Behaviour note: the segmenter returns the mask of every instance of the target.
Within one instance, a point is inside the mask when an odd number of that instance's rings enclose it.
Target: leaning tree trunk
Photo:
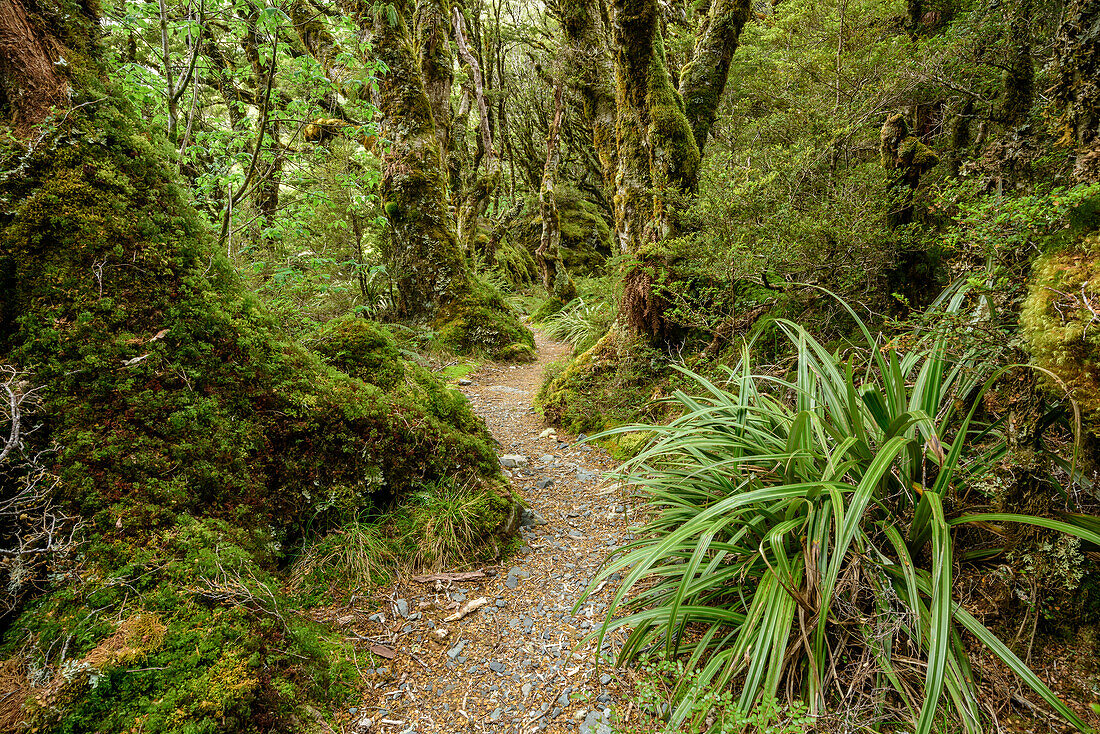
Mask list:
[[[733,56],[737,48],[741,31],[750,16],[751,8],[749,0],[713,0],[698,39],[693,58],[682,73],[681,92],[697,145],[702,152],[716,117],[721,98],[726,86]]]

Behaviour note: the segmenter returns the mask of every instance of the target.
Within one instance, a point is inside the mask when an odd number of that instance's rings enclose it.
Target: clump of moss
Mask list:
[[[566,306],[568,302],[563,303],[561,300],[555,297],[551,297],[543,301],[530,317],[531,321],[537,323],[544,322],[550,317],[558,313]]]
[[[402,359],[394,338],[381,324],[361,318],[345,317],[327,322],[310,346],[325,358],[326,362],[350,376],[388,391],[404,378],[405,372]]]
[[[482,354],[499,361],[529,362],[535,359],[534,338],[530,331],[519,323],[518,316],[497,289],[487,283],[471,280],[470,288],[461,296],[440,311],[433,324],[439,344],[450,351],[460,354]]]
[[[550,423],[576,433],[591,433],[645,417],[656,418],[651,398],[660,393],[669,376],[668,357],[642,340],[630,337],[613,328],[590,349],[577,356],[563,368],[549,372],[534,402]]]
[[[1096,315],[1100,307],[1100,234],[1090,234],[1066,249],[1043,255],[1036,261],[1030,288],[1020,316],[1021,331],[1034,364],[1054,375],[1067,388],[1093,426],[1100,425],[1100,318]]]
[[[76,734],[108,731],[293,732],[293,710],[297,700],[339,698],[351,694],[356,677],[351,651],[339,638],[329,638],[321,627],[293,613],[272,570],[271,544],[261,535],[220,521],[183,518],[142,545],[113,543],[107,556],[114,558],[34,601],[8,632],[0,652],[23,672],[28,726]]]

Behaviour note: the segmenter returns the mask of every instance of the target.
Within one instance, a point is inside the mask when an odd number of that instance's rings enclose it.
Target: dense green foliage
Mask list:
[[[646,493],[648,527],[604,569],[625,575],[604,628],[631,627],[624,661],[662,658],[643,683],[674,702],[669,726],[703,730],[821,725],[984,731],[1021,698],[1009,678],[1079,729],[1097,679],[1081,662],[1066,681],[1040,677],[1060,643],[1094,651],[1100,598],[1096,565],[1100,415],[1100,163],[1100,43],[1095,2],[788,1],[566,0],[557,3],[321,0],[8,1],[0,21],[0,385],[12,399],[0,405],[0,628],[0,725],[50,731],[266,732],[317,729],[356,688],[355,647],[303,613],[411,566],[440,569],[490,561],[507,552],[517,507],[482,422],[436,372],[456,357],[529,362],[536,345],[519,311],[575,351],[548,371],[535,403],[548,421],[577,433],[616,429],[599,439],[627,462],[624,479]],[[1049,691],[1076,686],[1071,710]]]

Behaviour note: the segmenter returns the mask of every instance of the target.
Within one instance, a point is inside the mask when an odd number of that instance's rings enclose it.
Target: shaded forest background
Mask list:
[[[355,646],[306,612],[386,581],[398,568],[456,568],[503,557],[510,550],[521,504],[503,476],[484,425],[449,385],[480,360],[531,361],[535,345],[526,321],[575,346],[573,358],[551,368],[536,402],[548,422],[599,438],[644,483],[691,454],[704,466],[750,450],[688,442],[652,455],[664,426],[690,415],[745,415],[748,394],[769,406],[766,432],[784,436],[785,446],[761,448],[737,490],[718,482],[670,503],[702,515],[722,499],[783,473],[784,486],[834,481],[877,488],[853,550],[838,553],[852,592],[843,611],[826,601],[809,542],[784,537],[793,527],[840,533],[816,495],[789,505],[762,505],[745,546],[771,543],[736,585],[687,592],[704,557],[714,570],[744,536],[672,556],[692,573],[679,590],[647,600],[672,606],[663,628],[669,651],[697,629],[677,615],[684,593],[718,607],[733,605],[733,596],[822,609],[815,653],[789,665],[800,635],[775,627],[768,648],[754,626],[737,622],[761,660],[771,655],[773,674],[733,667],[717,678],[705,644],[691,662],[701,664],[701,689],[734,687],[743,710],[787,693],[783,706],[806,705],[824,726],[986,731],[1006,716],[1044,722],[1049,708],[1078,729],[1097,700],[1096,625],[1100,622],[1095,491],[1100,382],[1100,6],[1083,0],[0,0],[0,728],[11,731],[303,731],[355,699]],[[711,715],[674,683],[675,720],[693,731]],[[653,485],[653,538],[696,526],[672,515]],[[847,632],[883,609],[914,618],[886,633]],[[865,681],[830,646],[877,659],[882,677]],[[865,707],[831,719],[840,691],[865,691]],[[874,640],[889,636],[921,660],[899,654],[893,666]],[[1070,671],[1036,687],[1032,668]],[[860,557],[894,570],[859,577]],[[686,396],[715,388],[705,411]]]

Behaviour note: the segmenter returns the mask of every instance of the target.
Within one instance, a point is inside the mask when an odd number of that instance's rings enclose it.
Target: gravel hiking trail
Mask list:
[[[374,613],[358,608],[351,631],[390,659],[374,656],[378,669],[359,665],[370,685],[362,703],[353,709],[345,731],[393,734],[479,732],[576,732],[580,734],[610,734],[611,709],[622,719],[628,682],[619,678],[612,661],[623,637],[607,637],[598,669],[594,641],[578,645],[606,613],[614,582],[593,595],[575,617],[572,608],[610,550],[632,537],[622,494],[604,474],[616,466],[603,449],[577,442],[577,437],[551,432],[531,406],[546,365],[569,355],[570,347],[536,334],[539,359],[529,366],[486,364],[459,385],[497,440],[502,464],[530,509],[522,514],[519,552],[497,565],[443,579],[405,578],[382,592],[383,607]]]

